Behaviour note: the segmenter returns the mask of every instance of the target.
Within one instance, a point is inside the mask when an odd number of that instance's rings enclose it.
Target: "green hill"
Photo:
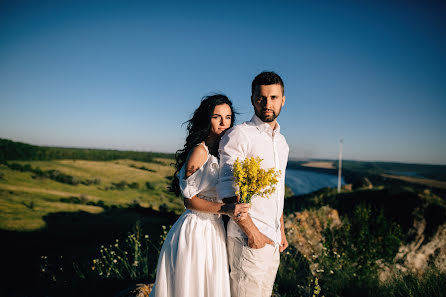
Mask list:
[[[89,149],[45,147],[31,145],[23,143],[0,139],[0,209],[2,214],[0,218],[0,229],[7,230],[28,231],[41,229],[45,227],[45,223],[42,218],[50,213],[83,211],[91,213],[99,213],[110,207],[125,207],[136,205],[180,213],[184,208],[182,200],[171,193],[168,189],[173,172],[173,155],[160,153]]]

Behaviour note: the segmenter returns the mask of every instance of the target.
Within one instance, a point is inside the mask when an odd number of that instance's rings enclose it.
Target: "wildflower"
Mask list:
[[[280,171],[275,171],[273,167],[267,170],[260,167],[261,159],[258,157],[251,157],[241,161],[237,158],[233,165],[233,173],[235,180],[235,182],[239,189],[236,194],[240,195],[240,203],[250,203],[253,196],[256,195],[262,197],[267,197],[275,191],[275,186],[278,182],[278,178],[280,175]]]

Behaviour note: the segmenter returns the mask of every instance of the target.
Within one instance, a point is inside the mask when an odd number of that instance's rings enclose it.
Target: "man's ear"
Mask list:
[[[282,108],[284,106],[286,98],[285,97],[284,95],[282,98]]]

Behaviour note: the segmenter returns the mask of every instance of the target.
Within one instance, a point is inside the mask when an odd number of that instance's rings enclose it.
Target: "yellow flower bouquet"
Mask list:
[[[239,189],[235,194],[240,195],[240,203],[251,203],[251,198],[255,195],[262,197],[267,197],[276,190],[275,186],[278,182],[278,179],[281,173],[280,171],[275,171],[273,167],[266,170],[260,167],[262,159],[258,157],[249,157],[242,161],[237,158],[233,165],[233,174],[235,179],[235,183]]]

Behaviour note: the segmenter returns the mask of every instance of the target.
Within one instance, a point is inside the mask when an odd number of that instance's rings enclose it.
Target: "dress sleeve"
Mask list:
[[[180,187],[183,197],[190,199],[194,196],[206,189],[209,185],[210,181],[209,182],[209,177],[206,173],[210,160],[209,155],[207,160],[200,168],[187,178],[185,179],[186,164],[185,163],[178,174]]]

